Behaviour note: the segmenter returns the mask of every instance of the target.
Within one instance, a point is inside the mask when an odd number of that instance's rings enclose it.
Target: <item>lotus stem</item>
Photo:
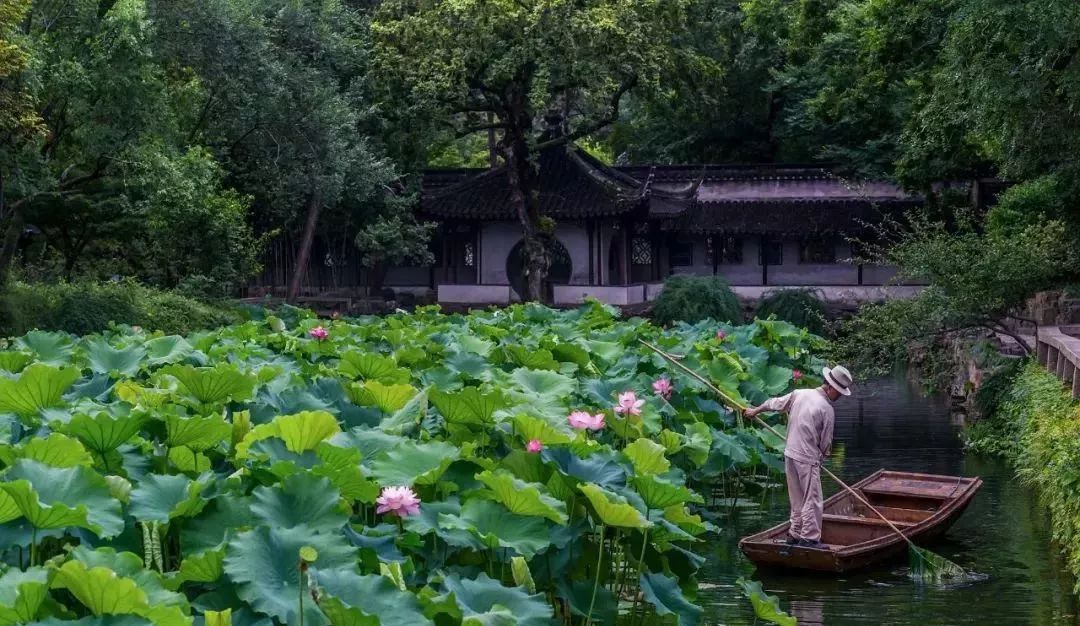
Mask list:
[[[594,608],[599,582],[603,553],[603,545],[605,526],[601,523],[598,550],[598,557],[596,567],[596,571],[594,579],[594,586],[592,592],[589,609],[585,621],[586,626],[591,623],[591,617]]]
[[[636,573],[637,581],[637,590],[635,594],[630,616],[631,622],[634,618],[639,598],[641,595],[641,575],[643,567],[643,561],[648,541],[648,536],[649,530],[647,526],[643,531],[643,535],[642,546],[637,565]],[[648,510],[646,510],[646,520],[648,516]],[[644,615],[644,606],[643,613]]]
[[[37,548],[37,527],[32,524],[31,528],[30,561],[30,567],[36,566]]]

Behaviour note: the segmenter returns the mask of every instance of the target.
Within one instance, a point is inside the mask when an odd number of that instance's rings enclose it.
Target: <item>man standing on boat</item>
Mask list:
[[[796,390],[786,395],[770,399],[759,406],[747,409],[746,415],[752,418],[763,412],[779,412],[788,414],[788,429],[785,450],[785,472],[791,510],[788,544],[821,549],[825,546],[820,542],[823,512],[823,500],[820,477],[821,465],[831,450],[835,417],[832,404],[842,396],[851,395],[852,378],[850,372],[842,366],[823,369],[825,384],[817,388]]]

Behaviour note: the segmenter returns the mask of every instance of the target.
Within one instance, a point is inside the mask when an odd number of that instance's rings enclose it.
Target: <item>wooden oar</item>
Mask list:
[[[822,464],[821,470],[856,499],[884,521],[888,526],[908,544],[913,576],[924,580],[961,577],[966,573],[962,567],[938,555],[919,547],[890,520],[860,494]],[[703,376],[682,363],[678,358],[639,338],[641,343],[687,374],[703,384],[721,399],[738,416],[745,415],[747,407],[724,392]],[[750,417],[781,440],[786,442],[786,437],[755,415]]]

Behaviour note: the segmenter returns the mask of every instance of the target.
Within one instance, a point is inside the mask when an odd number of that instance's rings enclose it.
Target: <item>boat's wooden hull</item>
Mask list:
[[[827,499],[824,505],[822,540],[827,549],[816,549],[787,545],[785,541],[789,526],[787,522],[740,540],[740,547],[750,560],[762,567],[830,572],[847,572],[906,555],[907,543],[874,514],[844,490]],[[880,471],[852,486],[917,544],[924,544],[942,535],[962,514],[982,484],[981,479],[898,472]]]

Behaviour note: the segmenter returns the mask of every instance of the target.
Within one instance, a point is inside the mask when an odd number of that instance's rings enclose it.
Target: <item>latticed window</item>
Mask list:
[[[465,267],[473,267],[475,262],[474,246],[472,242],[465,242],[463,248],[463,263]]]
[[[637,265],[651,265],[653,261],[651,243],[649,239],[644,237],[634,237],[631,241],[631,263]]]
[[[783,247],[781,242],[775,241],[764,241],[759,251],[759,264],[778,265],[783,265]]]

